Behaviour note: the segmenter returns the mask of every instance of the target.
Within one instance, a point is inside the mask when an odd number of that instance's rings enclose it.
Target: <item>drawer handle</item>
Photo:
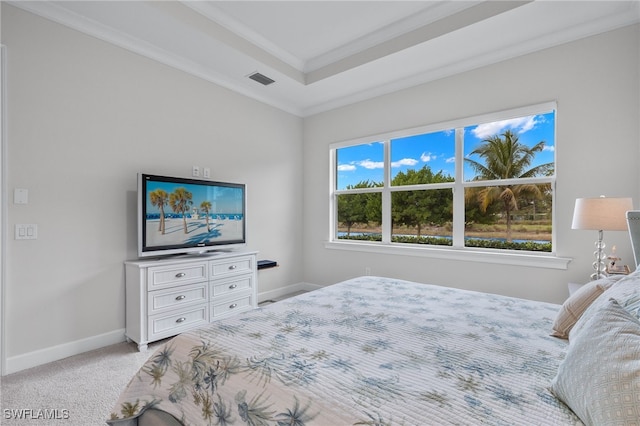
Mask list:
[[[187,320],[186,319],[185,317],[181,317],[177,319],[176,322],[177,323],[181,323]]]
[[[237,288],[237,284],[233,284],[229,286],[229,289],[233,289]]]
[[[229,308],[232,309],[237,307],[238,306],[237,303],[234,303],[230,305]]]
[[[187,275],[185,274],[187,273],[182,272],[178,273],[174,276],[177,278],[181,278]]]
[[[232,265],[227,268],[230,270],[234,270],[238,267],[236,265]]]
[[[185,299],[187,297],[184,295],[179,295],[181,296],[178,296],[174,299],[178,301]]]

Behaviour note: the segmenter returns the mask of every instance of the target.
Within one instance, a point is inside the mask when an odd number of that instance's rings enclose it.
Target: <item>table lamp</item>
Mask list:
[[[632,198],[609,198],[603,196],[596,198],[576,198],[572,225],[572,229],[587,230],[598,230],[598,239],[595,243],[596,251],[594,252],[595,260],[592,265],[595,271],[590,277],[593,280],[605,277],[605,262],[606,256],[604,252],[605,245],[603,241],[603,231],[627,231],[626,212],[633,209]]]

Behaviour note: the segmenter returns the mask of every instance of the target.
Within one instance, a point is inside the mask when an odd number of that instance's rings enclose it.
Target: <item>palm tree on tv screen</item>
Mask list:
[[[159,208],[160,212],[160,219],[158,231],[165,235],[165,221],[164,206],[168,204],[168,200],[169,196],[167,192],[161,189],[156,189],[149,194],[151,204]]]
[[[186,214],[191,208],[193,204],[192,197],[192,193],[188,191],[184,188],[180,187],[170,194],[169,203],[172,208],[174,212],[181,214],[183,218],[184,232],[186,235],[188,232],[186,218]]]
[[[210,232],[209,216],[212,206],[211,202],[207,201],[203,201],[200,205],[200,209],[205,212],[205,217],[207,229],[207,232]]]
[[[553,172],[554,163],[547,163],[529,168],[536,155],[544,149],[545,142],[541,141],[530,147],[519,142],[518,136],[508,129],[500,136],[496,135],[484,140],[480,146],[471,152],[469,156],[478,155],[486,164],[481,163],[470,158],[464,159],[478,174],[474,180],[495,180],[543,176]],[[542,197],[548,184],[499,185],[475,188],[468,192],[468,196],[474,198],[480,207],[481,211],[485,212],[493,203],[500,202],[506,217],[507,241],[512,242],[511,229],[511,212],[518,209],[518,199],[526,196],[536,198]]]

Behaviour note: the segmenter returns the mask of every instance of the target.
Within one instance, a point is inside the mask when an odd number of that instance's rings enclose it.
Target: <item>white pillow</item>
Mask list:
[[[640,321],[620,306],[615,299],[609,299],[606,304],[601,304],[588,319],[583,316],[576,325],[584,321],[578,332],[572,330],[569,347],[565,358],[560,365],[556,376],[552,382],[550,391],[571,408],[586,425],[640,425]]]
[[[589,305],[580,318],[569,332],[569,341],[573,338],[574,333],[578,332],[590,316],[604,305],[608,305],[608,300],[612,298],[616,300],[620,305],[624,307],[628,300],[640,295],[640,276],[637,271],[632,274],[628,275],[616,282],[600,296]]]
[[[559,311],[552,327],[552,336],[567,339],[570,331],[575,324],[588,307],[601,295],[623,276],[618,274],[617,276],[603,278],[598,280],[591,281],[582,286],[565,301]]]

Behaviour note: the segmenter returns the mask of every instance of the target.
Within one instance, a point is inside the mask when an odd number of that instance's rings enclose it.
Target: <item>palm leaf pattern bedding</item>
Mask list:
[[[186,425],[379,425],[472,424],[508,425],[521,424],[581,424],[578,418],[547,390],[566,351],[567,342],[548,336],[559,305],[378,277],[360,277],[254,310],[178,336],[159,347],[131,381],[119,399],[108,423],[115,425],[138,416],[150,407],[166,411]]]

